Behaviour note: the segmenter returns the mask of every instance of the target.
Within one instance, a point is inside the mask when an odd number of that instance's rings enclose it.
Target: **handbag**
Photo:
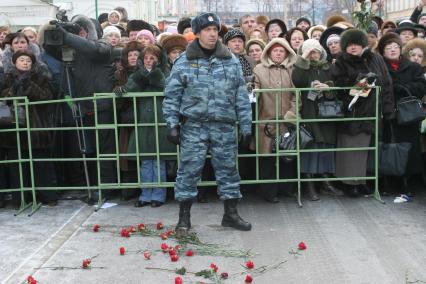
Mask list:
[[[342,118],[344,117],[343,106],[343,102],[336,98],[333,100],[328,100],[322,99],[322,100],[318,102],[318,117],[321,118]]]
[[[397,121],[398,125],[407,125],[422,121],[426,116],[422,106],[422,101],[416,97],[412,95],[408,88],[400,85],[408,94],[408,96],[401,98],[397,103]]]
[[[3,127],[10,127],[15,125],[16,121],[15,108],[13,105],[11,106],[2,101],[1,103],[0,101],[0,126]],[[17,114],[18,122],[19,126],[25,126],[25,121],[26,119],[25,115],[25,111],[22,106],[18,106],[17,109]]]
[[[297,146],[296,127],[292,126],[293,127],[288,127],[287,131],[279,134],[277,138],[271,134],[268,127],[268,122],[264,129],[265,135],[273,139],[272,146],[272,152],[277,152],[277,144],[278,146],[278,150],[282,150],[293,151],[297,150]],[[312,135],[303,125],[299,125],[299,141],[300,145],[299,149],[305,149],[313,143],[314,139]],[[290,162],[294,160],[296,156],[281,155],[280,158],[286,162]]]

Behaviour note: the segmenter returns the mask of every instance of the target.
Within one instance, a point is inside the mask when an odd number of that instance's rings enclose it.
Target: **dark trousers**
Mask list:
[[[259,176],[261,180],[268,179],[276,179],[276,157],[259,157]],[[265,198],[270,199],[277,196],[280,190],[283,189],[289,191],[294,189],[294,183],[287,183],[283,184],[277,183],[265,183],[260,186],[261,195]],[[296,161],[290,162],[284,162],[279,160],[280,169],[279,170],[279,179],[285,179],[294,178],[297,176],[296,165]]]

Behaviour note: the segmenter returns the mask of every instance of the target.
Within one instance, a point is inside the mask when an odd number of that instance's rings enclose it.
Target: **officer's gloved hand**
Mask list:
[[[239,143],[240,152],[245,153],[247,153],[248,152],[250,148],[250,144],[252,137],[251,135],[241,135]]]
[[[120,87],[116,87],[113,91],[117,97],[122,97],[123,95],[123,94],[127,93],[127,88],[126,90],[125,86],[118,86]]]
[[[168,128],[167,131],[167,140],[176,145],[179,145],[180,143],[180,127],[178,126],[174,126],[176,127]]]

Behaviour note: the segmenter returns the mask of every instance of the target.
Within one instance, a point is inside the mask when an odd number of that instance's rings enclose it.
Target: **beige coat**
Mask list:
[[[296,61],[297,57],[287,41],[282,38],[274,38],[265,48],[261,57],[261,63],[256,66],[253,71],[255,79],[255,85],[257,89],[272,89],[293,88],[292,75],[293,66]],[[277,118],[283,118],[290,109],[295,114],[295,95],[288,92],[272,92],[270,93],[260,93],[258,99],[259,120],[271,120]],[[267,136],[264,131],[265,127],[265,124],[258,124],[259,153],[264,154],[272,152],[272,139]],[[268,50],[276,43],[282,45],[287,51],[287,58],[279,65],[275,64],[269,57]],[[280,131],[283,131],[285,127],[280,124]],[[278,113],[276,113],[276,103],[278,103]],[[272,128],[271,134],[275,134],[275,132]],[[273,127],[273,122],[269,124]]]

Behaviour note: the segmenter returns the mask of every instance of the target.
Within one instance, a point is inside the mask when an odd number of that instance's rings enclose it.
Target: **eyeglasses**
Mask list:
[[[391,44],[393,45],[389,45],[385,47],[385,50],[388,51],[398,49],[400,49],[400,46],[397,44]]]

